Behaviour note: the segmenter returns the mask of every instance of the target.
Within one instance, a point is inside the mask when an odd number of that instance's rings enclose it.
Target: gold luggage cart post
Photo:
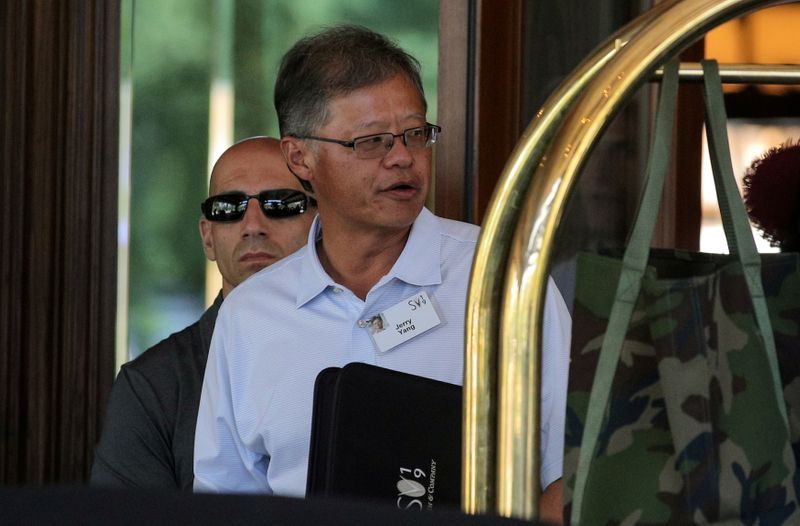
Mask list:
[[[486,213],[474,261],[468,295],[464,380],[462,509],[468,513],[496,513],[502,516],[535,519],[538,510],[540,345],[543,300],[555,232],[566,201],[587,156],[605,128],[625,101],[645,82],[660,75],[658,68],[708,31],[729,20],[766,7],[790,2],[783,0],[672,0],[661,2],[612,36],[578,67],[547,100],[520,139],[504,169]],[[722,82],[730,83],[800,84],[800,68],[794,66],[736,65],[721,65]],[[680,78],[684,81],[702,81],[699,64],[681,63]]]

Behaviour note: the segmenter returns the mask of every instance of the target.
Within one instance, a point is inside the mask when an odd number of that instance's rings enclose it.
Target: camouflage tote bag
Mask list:
[[[797,360],[800,313],[800,273],[796,254],[757,254],[743,204],[735,185],[727,143],[726,120],[717,64],[703,62],[707,133],[717,193],[730,255],[649,249],[668,160],[677,88],[678,64],[668,63],[660,92],[642,202],[624,255],[583,254],[578,258],[564,456],[565,514],[573,524],[800,524],[796,500],[796,449],[800,444],[800,367]]]

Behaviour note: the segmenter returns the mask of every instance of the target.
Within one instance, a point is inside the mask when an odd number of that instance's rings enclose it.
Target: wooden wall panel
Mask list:
[[[476,43],[476,82],[474,144],[481,147],[475,149],[474,162],[477,178],[472,186],[473,194],[468,217],[477,224],[481,222],[501,173],[522,132],[521,115],[523,32],[522,0],[506,0],[499,9],[498,3],[491,0],[478,1],[477,17],[479,30]]]
[[[474,93],[474,82],[472,78],[473,44],[474,4],[474,0],[440,0],[438,86],[438,124],[443,128],[443,134],[436,148],[435,177],[433,188],[433,209],[437,215],[458,220],[466,220],[472,195],[470,189],[474,173],[472,162],[472,141],[473,117],[470,110]]]
[[[501,4],[488,0],[440,0],[439,61],[439,122],[445,131],[437,151],[435,197],[435,210],[438,215],[479,224],[504,166],[519,137],[522,39],[522,0],[506,0]]]
[[[114,346],[117,232],[119,0],[6,0],[0,7],[0,40],[2,57],[0,87],[2,167],[0,202],[0,394],[0,484],[74,483],[86,479],[114,369]]]

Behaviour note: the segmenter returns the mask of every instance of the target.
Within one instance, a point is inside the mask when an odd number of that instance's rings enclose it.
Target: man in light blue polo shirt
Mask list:
[[[456,384],[462,384],[466,290],[478,233],[476,226],[437,217],[423,207],[431,182],[431,149],[442,130],[426,121],[426,106],[417,61],[384,37],[358,26],[333,27],[300,41],[284,56],[276,83],[275,102],[279,118],[284,156],[290,168],[317,200],[318,212],[305,248],[257,274],[231,292],[219,312],[203,387],[195,445],[195,491],[259,492],[302,497],[305,491],[314,380],[322,369],[358,361]],[[560,295],[551,282],[545,307],[541,485],[547,492],[560,491],[564,403],[569,337],[569,316]]]

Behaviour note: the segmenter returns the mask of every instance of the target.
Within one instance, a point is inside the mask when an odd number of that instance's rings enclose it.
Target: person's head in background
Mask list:
[[[384,36],[359,26],[344,25],[325,29],[296,43],[282,60],[275,85],[275,103],[285,156],[292,170],[317,199],[325,228],[330,228],[332,219],[342,224],[380,226],[403,229],[409,227],[421,210],[430,184],[431,170],[431,145],[435,142],[439,129],[426,123],[426,104],[417,60]]]
[[[800,143],[789,140],[780,146],[772,148],[755,160],[747,170],[743,179],[744,191],[744,199],[748,214],[755,227],[761,231],[763,236],[772,246],[777,247],[783,252],[800,251]]]
[[[205,254],[209,260],[216,262],[222,277],[222,293],[225,297],[231,290],[251,275],[294,252],[306,243],[309,228],[315,214],[313,200],[307,197],[298,181],[287,168],[277,139],[266,137],[253,137],[241,141],[228,148],[216,162],[210,177],[209,197],[203,204],[199,227]]]

